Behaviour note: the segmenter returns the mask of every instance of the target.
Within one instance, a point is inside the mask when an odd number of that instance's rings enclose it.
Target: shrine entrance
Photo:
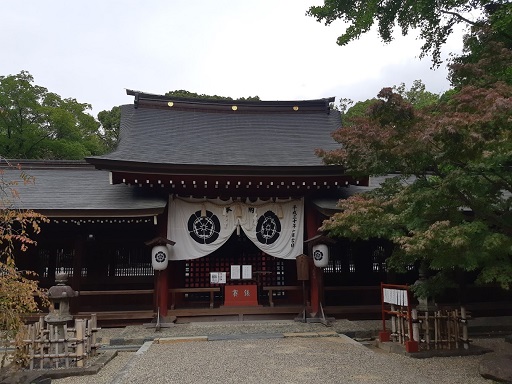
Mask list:
[[[182,266],[176,280],[182,281],[181,288],[176,286],[184,294],[175,296],[176,303],[172,303],[172,308],[196,308],[207,307],[213,294],[213,303],[216,308],[224,306],[226,299],[226,287],[240,286],[241,295],[250,286],[256,287],[257,305],[270,306],[268,292],[263,288],[268,287],[284,286],[296,283],[296,273],[295,260],[285,260],[271,256],[262,251],[248,239],[242,230],[238,233],[233,233],[225,244],[209,255],[198,259],[187,260],[177,264]],[[232,279],[231,270],[232,265],[245,266],[250,266],[251,272],[251,278],[246,278]],[[278,299],[286,300],[286,296],[292,292],[282,291],[274,291],[273,295]],[[225,281],[213,279],[212,274],[225,273]]]
[[[206,307],[212,308],[217,307],[274,306],[273,298],[282,297],[297,287],[295,257],[302,253],[303,233],[303,199],[278,199],[234,200],[185,198],[173,196],[170,201],[167,239],[172,239],[176,242],[171,249],[169,259],[171,263],[171,302],[170,309],[205,307],[205,301],[209,303]],[[287,285],[294,285],[293,289],[286,288]]]

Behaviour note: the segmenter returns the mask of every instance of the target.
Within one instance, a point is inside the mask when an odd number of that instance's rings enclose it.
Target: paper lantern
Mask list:
[[[315,266],[318,267],[322,268],[327,267],[329,259],[329,253],[328,246],[324,244],[318,244],[312,247],[313,254],[313,258]]]
[[[157,245],[152,248],[152,265],[154,270],[163,270],[167,268],[168,264],[168,250],[166,246],[162,245]]]

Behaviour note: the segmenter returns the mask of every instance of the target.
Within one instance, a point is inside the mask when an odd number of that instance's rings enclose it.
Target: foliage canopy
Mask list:
[[[109,111],[105,110],[98,113],[98,119],[101,125],[103,133],[102,134],[103,141],[106,148],[107,152],[111,151],[115,149],[117,145],[119,137],[120,125],[121,114],[121,110],[119,106],[115,106]]]
[[[352,175],[389,175],[381,187],[365,194],[355,196],[340,202],[342,211],[324,223],[323,228],[334,236],[365,239],[377,237],[389,239],[396,245],[389,261],[392,267],[400,269],[418,262],[436,272],[436,278],[449,278],[461,270],[474,272],[481,283],[496,283],[507,289],[512,286],[512,88],[509,75],[512,64],[512,51],[501,42],[494,40],[489,45],[488,32],[481,30],[474,33],[473,38],[485,43],[478,47],[478,55],[467,60],[455,60],[450,70],[459,85],[437,100],[416,106],[391,88],[384,88],[363,114],[359,113],[332,136],[342,145],[335,151],[319,153],[327,163],[343,164]]]
[[[393,32],[396,26],[400,28],[403,35],[407,35],[410,30],[418,29],[424,43],[421,49],[421,56],[431,53],[433,62],[436,66],[441,63],[441,48],[453,30],[454,26],[460,23],[470,26],[480,26],[491,25],[495,32],[509,39],[512,23],[512,4],[506,0],[393,0],[389,1],[377,0],[324,0],[324,5],[310,7],[307,14],[328,25],[339,18],[348,24],[347,30],[336,40],[339,45],[345,45],[351,41],[356,40],[363,34],[369,31],[373,25],[377,24],[378,34],[385,43],[393,40]],[[478,15],[474,20],[472,15]]]
[[[65,99],[43,87],[33,84],[34,79],[28,72],[23,71],[16,75],[0,76],[0,154],[5,158],[44,159],[82,159],[86,156],[100,154],[105,151],[101,138],[98,122],[86,112],[91,108],[88,104],[80,103],[71,98]]]
[[[227,96],[209,95],[205,94],[200,94],[192,92],[185,90],[176,90],[165,93],[165,96],[184,98],[198,99],[205,100],[211,99],[212,100],[221,100],[252,101],[258,101],[260,100],[258,96],[254,96],[242,97],[235,99],[231,97]]]

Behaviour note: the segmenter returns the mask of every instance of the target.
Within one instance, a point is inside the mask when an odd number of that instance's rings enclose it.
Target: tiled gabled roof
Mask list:
[[[167,203],[167,196],[160,195],[152,191],[149,195],[145,189],[123,185],[109,185],[109,172],[96,170],[91,166],[83,162],[59,162],[31,161],[31,164],[22,164],[21,170],[33,179],[33,183],[24,184],[20,177],[20,170],[1,165],[4,181],[18,181],[18,185],[14,186],[19,195],[19,199],[13,199],[16,208],[29,209],[42,213],[51,217],[62,217],[66,216],[81,217],[91,217],[106,216],[110,217],[141,216],[150,216],[163,212]]]
[[[321,159],[315,155],[315,149],[336,149],[339,145],[331,138],[331,133],[341,126],[341,119],[338,111],[329,109],[329,104],[335,98],[304,101],[247,102],[235,101],[201,101],[189,99],[174,99],[162,96],[144,94],[131,91],[127,92],[136,96],[134,105],[122,105],[122,117],[120,141],[117,149],[110,154],[89,158],[90,162],[96,165],[105,160],[110,163],[114,161],[176,165],[231,166],[264,167],[298,167],[323,166]]]

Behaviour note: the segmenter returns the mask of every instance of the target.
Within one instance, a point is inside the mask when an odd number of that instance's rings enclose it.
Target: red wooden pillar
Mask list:
[[[157,271],[154,290],[155,290],[155,304],[159,311],[160,316],[164,317],[168,315],[168,302],[169,280],[169,274],[170,262],[167,268]],[[173,246],[175,242],[166,238],[167,223],[165,218],[167,217],[167,210],[163,214],[158,216],[158,230],[159,236],[144,243],[149,246],[163,245],[168,246]]]
[[[160,272],[158,279],[158,287],[157,285],[158,293],[158,305],[160,309],[160,316],[165,317],[168,315],[168,305],[169,283],[169,270],[173,264],[169,262],[168,267],[164,270]],[[167,227],[168,223],[167,221],[168,213],[167,208],[162,215],[158,215],[158,231],[161,237],[166,238],[166,245],[174,245],[174,241],[167,239]]]
[[[310,290],[311,312],[313,316],[320,312],[320,306],[323,290],[323,270],[315,266],[311,254],[311,246],[308,246],[308,256],[310,256]],[[310,205],[305,205],[306,227],[306,239],[310,239],[317,235],[318,235],[318,229],[321,224],[317,211]]]

